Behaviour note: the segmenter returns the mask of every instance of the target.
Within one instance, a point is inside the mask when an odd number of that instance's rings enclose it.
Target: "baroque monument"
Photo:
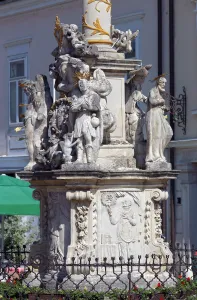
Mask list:
[[[177,172],[171,170],[171,165],[165,160],[164,151],[172,136],[172,130],[164,115],[167,110],[165,86],[166,78],[162,75],[155,78],[156,86],[151,89],[149,95],[143,95],[143,84],[152,65],[141,66],[141,60],[125,59],[125,53],[132,51],[131,42],[140,33],[129,30],[122,32],[111,25],[111,12],[112,0],[83,0],[84,13],[82,19],[83,35],[75,24],[64,24],[56,17],[54,33],[58,46],[52,51],[53,61],[49,67],[49,74],[55,81],[55,88],[60,98],[53,102],[46,76],[37,74],[35,81],[24,80],[19,83],[29,99],[25,116],[25,131],[30,160],[24,171],[19,173],[20,178],[30,181],[35,190],[33,194],[34,198],[40,201],[41,209],[40,224],[41,240],[31,246],[31,255],[33,259],[43,256],[51,262],[50,268],[46,269],[40,266],[43,279],[56,271],[56,264],[65,260],[68,264],[73,257],[86,263],[89,257],[101,259],[115,257],[115,261],[121,257],[126,262],[132,254],[137,261],[139,254],[144,260],[146,255],[162,262],[171,261],[172,255],[167,244],[162,237],[161,202],[168,200],[167,181],[176,178]],[[153,271],[150,267],[146,272],[146,280],[153,280]],[[143,101],[147,106],[147,112],[143,111],[139,105]],[[157,278],[165,278],[165,267]],[[80,272],[77,268],[71,271],[79,277]],[[140,273],[135,269],[133,276],[140,278]],[[58,275],[64,277],[68,270]],[[146,128],[146,140],[142,128]]]

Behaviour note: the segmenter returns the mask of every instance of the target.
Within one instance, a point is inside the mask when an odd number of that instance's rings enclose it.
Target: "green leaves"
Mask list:
[[[38,233],[38,229],[36,226],[31,226],[33,225],[34,221],[34,217],[29,217],[25,222],[23,217],[19,216],[5,216],[4,227],[4,241],[5,249],[8,250],[12,247],[16,248],[18,245],[21,249],[24,245],[32,244],[36,239],[37,241]],[[35,229],[33,230],[32,231],[32,227]]]

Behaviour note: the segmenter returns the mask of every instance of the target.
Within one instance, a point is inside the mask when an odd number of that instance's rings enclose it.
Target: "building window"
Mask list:
[[[21,79],[27,78],[27,58],[26,56],[22,56],[20,57],[15,57],[9,58],[9,101],[10,119],[10,123],[13,124],[19,123],[23,122],[24,117],[24,113],[26,109],[27,108],[23,105],[27,103],[27,98],[22,90],[19,86],[19,83]]]

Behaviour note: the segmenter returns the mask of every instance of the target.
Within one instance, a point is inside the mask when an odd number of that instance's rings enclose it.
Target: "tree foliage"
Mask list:
[[[4,225],[4,249],[7,250],[11,248],[11,246],[15,248],[18,246],[21,248],[25,245],[29,246],[31,244],[36,240],[38,239],[38,226],[34,226],[34,218],[32,217],[27,220],[23,219],[25,218],[21,216],[5,216]]]

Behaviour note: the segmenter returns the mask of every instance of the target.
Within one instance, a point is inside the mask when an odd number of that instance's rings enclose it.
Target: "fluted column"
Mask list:
[[[86,39],[89,43],[90,44],[94,44],[98,46],[98,47],[111,48],[112,43],[111,38],[111,0],[83,0],[83,6],[84,10],[83,19],[82,21],[83,29]]]

